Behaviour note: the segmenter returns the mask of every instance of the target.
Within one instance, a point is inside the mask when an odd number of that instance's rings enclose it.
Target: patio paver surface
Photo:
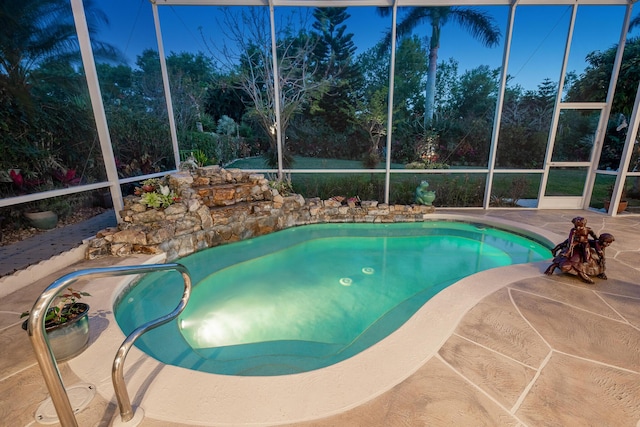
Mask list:
[[[629,216],[607,217],[594,212],[576,211],[542,211],[524,210],[474,211],[464,210],[465,215],[497,217],[550,230],[561,236],[568,234],[573,216],[584,216],[597,234],[609,231],[617,239],[607,250],[607,280],[596,279],[595,285],[585,284],[575,277],[558,273],[548,277],[542,274],[545,266],[540,264],[540,276],[512,282],[477,302],[462,318],[453,332],[432,357],[410,376],[387,391],[360,405],[324,419],[286,424],[290,427],[367,426],[595,426],[636,427],[640,425],[640,231],[640,217]],[[36,409],[48,394],[26,334],[20,327],[19,313],[31,306],[41,291],[56,278],[75,269],[109,265],[121,260],[104,258],[71,265],[5,296],[0,301],[0,418],[3,425],[19,426],[38,425],[33,417]],[[77,415],[80,426],[108,426],[117,413],[116,404],[97,395],[87,408]],[[140,425],[148,427],[190,426],[189,420],[163,420],[146,417]],[[66,385],[81,381],[65,362],[59,367]],[[99,325],[102,313],[93,313],[90,321]],[[137,390],[130,390],[134,402],[140,398]],[[216,405],[216,399],[212,396],[209,405]]]

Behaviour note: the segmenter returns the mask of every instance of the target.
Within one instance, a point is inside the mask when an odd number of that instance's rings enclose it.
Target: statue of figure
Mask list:
[[[606,274],[605,249],[615,240],[614,236],[608,233],[603,233],[596,239],[588,239],[588,245],[587,249],[589,252],[588,261],[584,262],[582,254],[577,251],[571,251],[571,241],[568,239],[556,246],[551,251],[554,256],[552,264],[548,267],[544,273],[551,276],[557,267],[561,272],[579,276],[585,282],[591,284],[595,283],[590,276],[594,276],[606,280],[607,278]]]
[[[435,191],[429,191],[428,189],[429,185],[427,181],[422,181],[420,185],[416,188],[415,195],[415,200],[417,204],[423,204],[421,205],[431,206],[433,201],[436,196]]]
[[[570,259],[576,249],[579,251],[583,262],[588,262],[590,255],[590,241],[589,237],[592,237],[595,242],[598,238],[591,228],[587,227],[587,220],[582,217],[576,217],[571,220],[574,226],[569,233],[567,255]]]

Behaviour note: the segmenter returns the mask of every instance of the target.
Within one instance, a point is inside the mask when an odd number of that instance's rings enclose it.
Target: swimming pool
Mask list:
[[[385,338],[404,323],[431,297],[454,282],[477,272],[497,267],[543,260],[550,257],[549,246],[524,236],[479,224],[449,221],[430,221],[421,223],[383,224],[322,224],[292,228],[257,238],[206,250],[179,260],[190,270],[195,285],[190,303],[178,320],[148,333],[139,340],[138,347],[163,363],[216,374],[261,376],[290,374],[319,369],[350,358]],[[182,283],[177,273],[151,274],[120,296],[115,312],[117,320],[126,335],[140,324],[172,310],[182,291]]]

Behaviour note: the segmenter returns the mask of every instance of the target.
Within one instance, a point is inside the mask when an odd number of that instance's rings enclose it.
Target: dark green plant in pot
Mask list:
[[[86,309],[86,304],[77,302],[84,296],[91,296],[89,293],[69,288],[68,287],[67,292],[57,296],[55,304],[48,309],[45,319],[45,327],[48,328],[63,324],[73,319],[84,312]],[[23,318],[29,316],[30,312],[25,310],[20,317]],[[26,320],[22,327],[26,329]]]
[[[63,361],[76,356],[86,349],[89,344],[89,319],[88,315],[90,307],[85,303],[78,301],[85,296],[91,296],[87,293],[69,288],[65,292],[57,296],[54,304],[48,308],[45,318],[45,330],[49,346],[57,361]],[[23,330],[28,330],[29,318],[22,323]],[[22,313],[21,317],[30,316],[29,311]]]

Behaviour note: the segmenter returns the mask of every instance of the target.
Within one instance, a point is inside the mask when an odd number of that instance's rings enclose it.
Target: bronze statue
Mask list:
[[[594,276],[606,280],[607,278],[606,273],[605,248],[609,246],[615,240],[614,236],[608,233],[603,233],[596,239],[593,232],[594,239],[586,238],[586,243],[582,241],[584,238],[583,234],[591,235],[588,231],[583,230],[574,231],[575,227],[570,233],[569,238],[552,249],[551,251],[554,256],[552,264],[543,272],[547,275],[552,275],[556,268],[560,268],[561,272],[579,276],[585,282],[591,284],[595,283],[590,276]],[[586,228],[586,221],[580,226]],[[583,223],[574,219],[574,226],[577,222]],[[575,250],[577,246],[580,250]]]
[[[596,242],[598,238],[591,228],[587,227],[587,220],[582,217],[575,217],[572,221],[574,228],[570,231],[568,239],[567,238],[568,244],[567,255],[570,259],[576,249],[579,251],[583,262],[588,262],[590,257],[590,241],[589,237],[592,237]]]

